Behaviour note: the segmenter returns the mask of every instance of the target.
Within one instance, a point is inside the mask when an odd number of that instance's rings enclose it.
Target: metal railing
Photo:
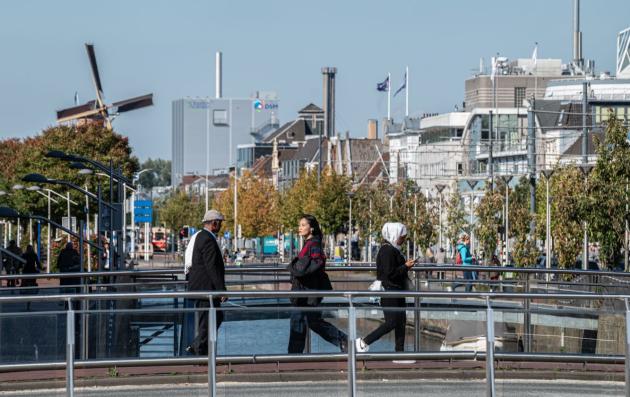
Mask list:
[[[208,396],[216,397],[216,363],[235,362],[247,362],[258,363],[265,362],[342,360],[347,358],[348,382],[348,396],[356,396],[356,360],[377,360],[396,358],[433,359],[473,359],[486,361],[486,396],[495,396],[495,360],[502,359],[532,361],[556,361],[625,363],[625,384],[626,396],[630,396],[630,305],[630,294],[565,294],[500,293],[445,292],[431,291],[418,292],[404,291],[386,291],[382,292],[366,291],[220,291],[212,292],[99,293],[93,294],[0,297],[0,303],[49,301],[66,302],[66,390],[68,396],[74,396],[74,368],[109,366],[188,364],[208,363]],[[208,300],[209,304],[208,312],[209,318],[208,333],[209,345],[207,358],[139,359],[84,360],[75,362],[75,311],[74,301],[109,300],[133,300],[146,298],[178,298]],[[217,310],[212,300],[221,296],[232,298],[303,298],[309,297],[340,298],[348,303],[342,307],[348,311],[349,340],[347,354],[284,355],[217,357]],[[626,333],[624,356],[514,353],[495,353],[494,318],[493,301],[497,299],[532,300],[574,299],[579,300],[597,299],[606,300],[620,300],[624,302]],[[373,296],[396,298],[473,298],[482,299],[485,303],[486,352],[424,352],[385,354],[357,353],[354,342],[357,332],[355,300]],[[0,365],[0,371],[60,368],[64,363],[43,363]]]

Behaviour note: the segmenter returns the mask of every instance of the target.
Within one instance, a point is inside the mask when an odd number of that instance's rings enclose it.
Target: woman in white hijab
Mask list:
[[[414,265],[414,259],[406,260],[399,249],[407,237],[407,230],[404,224],[398,223],[386,223],[381,230],[384,242],[378,252],[376,260],[377,272],[377,279],[381,281],[385,290],[399,291],[405,289],[409,269]],[[355,341],[357,352],[367,352],[371,344],[393,330],[395,334],[395,348],[396,352],[404,351],[405,330],[406,322],[405,308],[406,303],[404,298],[381,298],[381,306],[391,310],[384,310],[385,322],[365,338],[359,338]]]

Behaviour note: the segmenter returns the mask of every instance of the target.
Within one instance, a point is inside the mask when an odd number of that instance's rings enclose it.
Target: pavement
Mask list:
[[[475,380],[467,380],[463,381],[435,379],[425,380],[392,380],[385,378],[377,380],[357,382],[357,395],[364,397],[381,397],[385,395],[389,397],[418,396],[449,397],[467,397],[484,395],[486,386],[485,381]],[[542,381],[498,380],[496,384],[496,396],[543,397],[604,396],[624,396],[624,384],[619,382],[565,381]],[[217,396],[242,397],[300,397],[321,396],[348,396],[347,381],[298,381],[289,383],[285,382],[243,383],[224,382],[217,385]],[[75,397],[85,397],[115,396],[122,397],[151,397],[208,396],[207,384],[181,384],[180,385],[126,386],[75,388]],[[61,389],[50,390],[3,392],[2,396],[19,396],[50,397],[65,396],[65,390]]]

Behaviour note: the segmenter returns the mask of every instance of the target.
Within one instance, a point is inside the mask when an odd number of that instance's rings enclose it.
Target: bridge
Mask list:
[[[66,395],[107,392],[108,382],[90,383],[96,374],[107,373],[110,380],[125,377],[129,382],[133,373],[153,376],[166,372],[185,375],[205,395],[241,395],[256,384],[262,395],[283,395],[301,388],[312,395],[328,394],[359,395],[383,394],[372,378],[392,379],[392,395],[402,395],[418,385],[418,377],[425,377],[428,395],[462,395],[471,392],[458,381],[470,378],[473,389],[490,396],[521,390],[541,397],[554,379],[578,379],[585,382],[580,388],[575,381],[555,395],[567,395],[571,390],[587,395],[590,388],[615,395],[630,394],[626,380],[629,376],[627,328],[630,273],[542,269],[470,267],[482,274],[503,273],[502,281],[483,277],[475,283],[476,292],[450,292],[448,287],[465,282],[458,276],[461,266],[420,266],[414,269],[415,291],[395,292],[365,291],[374,276],[374,267],[367,264],[351,264],[329,268],[335,291],[289,292],[288,274],[282,265],[267,264],[227,269],[229,302],[219,309],[210,307],[210,321],[216,321],[217,309],[224,312],[226,320],[217,334],[210,332],[212,343],[208,357],[188,356],[184,350],[194,334],[195,312],[190,302],[195,299],[210,299],[218,293],[186,292],[181,269],[165,269],[64,274],[1,276],[1,284],[12,278],[39,278],[39,288],[0,288],[0,391],[17,394],[27,381],[41,380],[28,395],[56,395],[36,390],[44,385],[59,387],[62,380]],[[350,339],[365,335],[382,321],[382,309],[374,303],[375,297],[404,296],[407,301],[407,352],[394,354],[391,338],[374,343],[369,353],[357,353],[351,343],[346,354],[312,334],[305,355],[286,354],[289,315],[295,310],[289,303],[289,297],[322,296],[325,317],[349,335]],[[184,395],[183,390],[170,384],[159,387],[147,379],[138,392]],[[59,278],[78,277],[83,281],[77,286],[59,286]],[[435,379],[449,379],[439,394],[429,391]],[[83,389],[88,385],[99,386],[102,390]]]

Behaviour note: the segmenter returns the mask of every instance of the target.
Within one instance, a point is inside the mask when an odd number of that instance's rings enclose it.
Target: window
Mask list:
[[[456,165],[457,171],[457,175],[463,175],[463,164],[458,162]]]
[[[514,107],[523,107],[523,102],[526,98],[526,87],[515,87],[514,90]]]
[[[228,125],[228,114],[227,110],[219,109],[215,110],[213,110],[213,124],[216,125]]]

